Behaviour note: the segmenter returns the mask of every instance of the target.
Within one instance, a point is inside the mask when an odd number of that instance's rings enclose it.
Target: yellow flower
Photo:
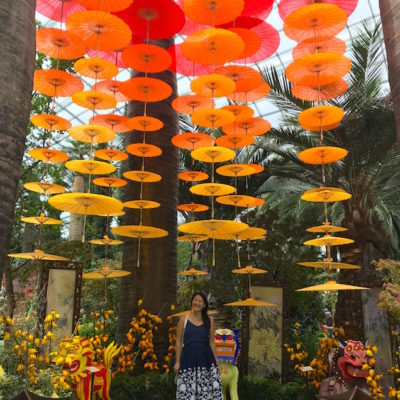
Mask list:
[[[143,300],[141,299],[139,299],[138,302],[138,306],[141,306],[143,304]]]
[[[25,366],[24,368],[24,364],[20,363],[17,367],[17,372],[19,372],[23,370],[24,370]]]
[[[369,349],[367,350],[366,351],[366,355],[369,357],[373,357],[373,354],[371,350]]]
[[[175,306],[173,303],[171,306],[171,311],[174,311],[175,310]]]
[[[9,340],[11,336],[9,332],[5,332],[4,337],[4,341],[5,341]]]

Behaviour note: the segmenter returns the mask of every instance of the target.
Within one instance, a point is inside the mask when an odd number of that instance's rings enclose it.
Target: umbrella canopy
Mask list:
[[[228,149],[224,147],[216,146],[205,146],[192,151],[191,153],[191,157],[196,160],[209,163],[221,162],[225,162],[235,158],[236,154],[233,150]]]
[[[329,269],[360,269],[361,267],[357,265],[353,265],[351,264],[338,262],[328,261],[322,262],[324,261],[317,261],[313,262],[302,262],[296,263],[301,266],[314,268]]]
[[[154,102],[161,101],[171,96],[172,92],[171,86],[159,79],[147,77],[135,77],[123,82],[122,81],[120,88],[122,93],[130,100],[134,100],[144,102]]]
[[[249,227],[245,229],[238,232],[227,232],[229,233],[224,232],[220,234],[218,232],[215,236],[215,239],[224,240],[261,240],[265,239],[265,236],[267,233],[266,229],[253,227]]]
[[[229,31],[233,32],[240,36],[243,41],[244,45],[244,49],[238,58],[239,60],[246,59],[252,56],[258,52],[262,46],[262,42],[260,37],[257,33],[252,30],[244,28],[236,27],[238,28],[230,28]]]
[[[256,88],[262,84],[263,80],[261,73],[253,68],[245,66],[235,65],[229,65],[227,66],[220,67],[215,70],[215,73],[226,76],[231,79],[235,82],[237,92],[241,92],[251,90]]]
[[[151,183],[160,181],[162,178],[160,175],[152,172],[139,170],[130,170],[132,171],[127,171],[123,173],[123,176],[128,179],[134,181],[145,183]]]
[[[161,155],[162,151],[160,147],[153,145],[145,143],[132,143],[126,147],[126,151],[130,154],[140,157],[156,157]]]
[[[305,191],[301,197],[302,201],[319,202],[331,202],[342,201],[347,200],[351,198],[351,194],[347,193],[343,189],[331,187],[321,187],[313,189]]]
[[[324,234],[331,233],[347,231],[347,228],[336,226],[331,225],[329,222],[325,222],[321,225],[312,227],[306,229],[307,232],[314,233],[326,233]]]
[[[224,97],[232,93],[236,90],[235,82],[231,79],[223,75],[214,73],[203,75],[192,80],[190,86],[191,90],[199,96],[210,98]]]
[[[195,182],[202,181],[208,179],[208,174],[205,173],[200,171],[184,171],[178,174],[178,179],[180,179],[186,181]]]
[[[110,129],[103,126],[97,125],[79,125],[73,127],[68,130],[69,135],[76,140],[81,142],[88,143],[104,143],[113,140],[115,137],[115,132]]]
[[[175,98],[172,102],[172,107],[178,112],[185,114],[193,114],[195,111],[206,108],[211,108],[215,105],[212,99],[211,99],[196,95],[182,95],[184,96],[179,96]]]
[[[106,187],[110,188],[121,187],[125,186],[128,182],[124,180],[119,178],[113,177],[98,177],[93,180],[93,184],[97,185],[98,186]]]
[[[341,108],[334,106],[316,106],[303,111],[298,115],[298,120],[301,125],[303,129],[316,131],[325,130],[330,130],[334,126],[338,126],[344,116],[344,112]]]
[[[224,195],[216,198],[216,201],[221,204],[234,206],[237,207],[249,208],[253,202],[254,201],[254,197],[243,195],[231,194],[233,195]]]
[[[177,240],[183,242],[190,242],[194,243],[208,240],[209,239],[208,236],[204,235],[195,234],[187,235],[178,236]]]
[[[92,90],[96,90],[110,95],[114,97],[117,102],[127,102],[128,98],[121,92],[120,87],[122,82],[114,79],[108,79],[103,81],[94,83],[91,88]],[[99,115],[90,118],[90,123],[97,123],[91,121],[97,117],[101,117],[101,115]],[[124,117],[125,121],[128,117]],[[105,127],[111,128],[109,125]]]
[[[199,270],[198,270],[194,268],[190,268],[189,270],[184,270],[186,271],[180,272],[179,271],[178,276],[189,276],[193,277],[198,276],[202,276],[209,275],[209,273]]]
[[[123,161],[125,160],[129,157],[126,153],[119,150],[113,149],[101,149],[95,151],[94,154],[97,158],[111,162],[112,161],[116,162],[119,161]]]
[[[63,18],[66,18],[70,15],[74,13],[85,9],[75,0],[67,0],[69,1],[61,0],[37,0],[36,5],[36,11],[50,19],[56,21],[63,22]]]
[[[325,234],[323,237],[306,241],[305,240],[304,245],[317,246],[335,246],[349,244],[354,243],[354,240],[347,238],[338,237],[332,236],[329,234]]]
[[[237,177],[248,176],[255,173],[262,172],[255,169],[253,164],[229,164],[220,167],[216,169],[217,174],[224,176],[233,177]]]
[[[43,148],[36,148],[28,151],[28,154],[33,158],[41,161],[48,162],[53,162],[55,163],[60,162],[64,162],[68,160],[68,155],[65,153],[61,151],[53,149]]]
[[[31,191],[43,194],[48,195],[63,193],[67,190],[63,186],[55,184],[48,182],[26,182],[28,183],[24,183],[24,188]]]
[[[67,72],[56,69],[44,69],[40,70],[35,70],[33,85],[34,90],[44,95],[59,97],[69,97],[84,89],[83,83],[79,78]]]
[[[318,165],[319,164],[327,164],[331,163],[336,162],[344,158],[348,154],[347,150],[342,148],[329,146],[321,146],[319,147],[314,147],[303,151],[298,154],[299,159],[304,162],[310,164]]]
[[[234,93],[227,96],[232,101],[240,103],[244,103],[255,102],[264,99],[269,93],[271,89],[267,82],[263,82],[255,88],[239,92],[239,91],[234,92]]]
[[[145,239],[159,238],[167,236],[169,234],[166,230],[150,226],[140,225],[123,225],[125,226],[120,226],[112,228],[112,232],[117,235],[127,237]]]
[[[76,72],[83,76],[94,79],[108,79],[112,78],[118,74],[118,67],[113,63],[109,61],[99,58],[95,57],[93,58],[82,58],[78,60],[74,63],[74,68]]]
[[[344,94],[348,89],[348,85],[346,81],[342,79],[340,79],[330,84],[317,86],[299,85],[295,83],[292,87],[292,94],[296,97],[308,101],[321,101],[330,100],[340,96]]]
[[[69,259],[64,257],[59,256],[45,253],[41,250],[37,249],[32,252],[7,254],[9,255],[8,256],[12,258],[27,259],[38,261],[69,261]]]
[[[104,246],[113,245],[118,245],[123,244],[123,241],[112,239],[110,239],[108,235],[103,235],[105,236],[101,239],[96,239],[88,241],[92,244],[99,245],[106,245]]]
[[[370,288],[368,288],[350,285],[337,283],[336,281],[327,281],[326,283],[296,290],[297,291],[325,291],[332,292],[342,290],[366,290]]]
[[[245,105],[239,105],[233,104],[235,105],[230,105],[222,107],[222,109],[224,109],[233,113],[235,118],[235,122],[246,120],[252,118],[254,114],[254,110],[250,107]]]
[[[178,230],[184,233],[195,234],[199,234],[208,236],[212,238],[216,235],[225,234],[235,233],[239,232],[248,228],[248,225],[244,223],[236,221],[210,219],[212,220],[203,220],[186,223],[182,224],[178,226]]]
[[[262,269],[251,267],[253,266],[248,266],[241,268],[232,270],[232,273],[239,274],[245,274],[249,275],[262,274],[267,273],[267,271]]]
[[[149,132],[161,130],[164,125],[162,121],[156,118],[149,116],[134,116],[136,117],[129,118],[127,122],[127,125],[132,129],[140,131]]]
[[[152,209],[160,207],[162,205],[159,203],[154,201],[139,199],[141,200],[132,200],[124,202],[123,204],[125,208],[140,209]]]
[[[343,54],[346,52],[346,43],[342,40],[336,37],[332,37],[325,40],[310,41],[312,42],[307,41],[301,42],[293,49],[292,53],[293,59],[296,59],[309,54],[328,52]]]
[[[131,272],[130,271],[115,269],[110,269],[106,266],[99,270],[86,273],[85,273],[81,276],[85,279],[104,279],[119,278],[127,276],[131,274]]]
[[[171,142],[177,147],[183,149],[190,150],[194,150],[201,147],[211,147],[213,144],[213,138],[209,135],[203,133],[191,132],[184,132],[186,133],[181,133],[172,137]]]
[[[72,101],[79,106],[93,110],[102,110],[115,108],[117,103],[115,98],[108,94],[97,91],[83,91],[72,94]]]
[[[260,118],[251,118],[244,121],[239,121],[232,124],[228,125],[222,127],[222,131],[226,134],[241,134],[245,135],[258,136],[267,133],[271,128],[271,124],[267,120]]]
[[[109,12],[114,12],[124,10],[132,4],[133,0],[77,0],[81,5],[88,9],[93,10],[99,10]]]
[[[25,223],[30,223],[44,225],[58,225],[62,224],[62,220],[46,217],[45,213],[41,213],[40,216],[24,217],[21,218],[21,221]]]
[[[123,205],[119,200],[104,195],[85,193],[80,193],[68,193],[54,196],[49,199],[49,204],[55,208],[62,211],[69,212],[73,214],[92,215],[105,216],[122,211]]]
[[[188,203],[186,204],[179,204],[177,207],[177,209],[181,211],[192,212],[203,212],[208,210],[210,208],[206,205],[195,203]]]
[[[257,300],[253,298],[250,297],[244,300],[230,303],[223,304],[226,306],[248,307],[276,307],[276,304],[266,302]]]
[[[65,167],[76,172],[83,174],[93,174],[91,175],[108,174],[113,173],[116,169],[116,167],[108,163],[100,161],[96,161],[91,159],[92,160],[73,160],[66,162]]]
[[[203,109],[196,111],[191,115],[191,119],[192,123],[203,127],[216,128],[224,126],[233,123],[234,119],[234,114],[226,110],[220,109],[209,108],[207,109]]]
[[[52,130],[52,131],[57,130],[61,131],[69,129],[71,127],[71,123],[66,119],[53,114],[38,114],[31,117],[31,121],[33,125],[43,128],[43,129]]]
[[[216,196],[216,195],[220,196],[230,194],[236,192],[236,189],[232,186],[224,184],[216,183],[202,183],[204,184],[199,184],[195,185],[190,188],[190,192],[194,194],[205,196]]]
[[[98,114],[88,120],[90,124],[92,124],[105,127],[110,129],[117,133],[123,133],[128,132],[132,129],[127,126],[127,122],[128,118],[124,116],[113,114]],[[101,91],[100,83],[97,87]]]
[[[244,147],[246,147],[254,143],[255,140],[253,136],[247,135],[237,135],[231,134],[233,135],[225,135],[218,138],[217,138],[215,142],[217,146],[220,146],[234,149],[238,149]]]

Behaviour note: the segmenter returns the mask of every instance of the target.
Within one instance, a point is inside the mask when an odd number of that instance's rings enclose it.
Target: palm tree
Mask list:
[[[382,284],[381,279],[371,264],[372,260],[388,256],[397,250],[399,242],[398,220],[400,213],[398,198],[400,190],[400,156],[396,150],[395,126],[392,105],[389,99],[381,96],[383,62],[379,54],[382,40],[379,26],[371,30],[364,25],[352,42],[351,47],[353,67],[348,77],[349,89],[346,94],[330,103],[345,109],[345,117],[340,127],[325,134],[324,144],[332,146],[344,147],[349,150],[349,155],[342,161],[326,168],[327,186],[339,187],[352,194],[352,198],[341,205],[336,204],[330,208],[330,218],[348,229],[348,235],[355,240],[355,245],[347,247],[340,255],[341,260],[358,264],[362,267],[357,273],[341,273],[341,281],[362,285],[379,290]],[[284,128],[272,129],[265,139],[260,139],[252,155],[254,162],[264,162],[266,172],[252,178],[249,185],[259,193],[269,193],[269,201],[274,202],[284,198],[288,213],[311,205],[300,205],[300,195],[304,190],[322,185],[320,166],[305,165],[296,157],[299,151],[318,145],[320,139],[312,133],[305,132],[298,127],[296,114],[312,105],[297,99],[290,93],[291,86],[283,75],[279,75],[275,69],[263,71],[265,79],[272,87],[270,96],[283,114]],[[365,295],[353,292],[340,292],[337,304],[337,322],[344,325],[348,336],[353,339],[371,336],[371,327],[363,322],[362,316],[377,314],[376,291],[372,290],[367,304]],[[383,323],[377,329],[381,328],[382,337],[387,334]]]
[[[147,310],[156,314],[161,313],[161,317],[167,316],[170,305],[176,302],[177,244],[177,214],[176,210],[178,181],[177,177],[178,169],[178,150],[171,144],[171,137],[179,132],[177,115],[171,106],[171,100],[176,97],[177,89],[176,76],[170,69],[150,76],[163,80],[170,85],[173,90],[171,97],[161,102],[147,104],[147,114],[162,120],[164,124],[163,128],[159,131],[146,134],[146,142],[161,147],[163,154],[159,157],[145,159],[145,169],[159,174],[163,177],[159,183],[144,184],[143,198],[161,203],[161,207],[150,211],[143,210],[143,224],[165,229],[169,233],[167,237],[159,239],[143,240],[141,246],[140,268],[136,267],[137,253],[137,239],[124,240],[122,268],[131,271],[132,275],[122,280],[121,286],[120,305],[119,332],[121,337],[128,331],[131,318],[136,314],[138,299],[143,299],[144,305]],[[163,354],[168,347],[168,325],[164,323],[158,338],[159,354]],[[125,200],[139,199],[139,184],[135,182],[129,182],[125,191]],[[138,211],[128,209],[123,219],[123,225],[139,224],[139,215]],[[130,102],[128,109],[128,116],[143,115],[144,109],[143,103],[135,102]],[[125,170],[137,170],[141,168],[141,158],[130,156],[125,165]],[[128,144],[142,141],[142,133],[137,132],[128,134]],[[155,42],[159,46],[166,48],[173,44],[173,38]]]
[[[379,1],[382,26],[384,35],[387,58],[388,64],[389,80],[394,111],[395,111],[396,124],[397,128],[397,139],[400,145],[400,82],[398,78],[400,71],[400,33],[397,26],[400,16],[400,3],[396,0],[381,0]]]
[[[21,163],[25,147],[25,141],[30,112],[33,81],[33,74],[35,66],[35,0],[24,0],[16,2],[12,0],[5,0],[0,2],[0,78],[2,82],[2,88],[0,96],[0,173],[1,201],[2,205],[0,213],[0,280],[3,273],[5,258],[8,251],[11,235]]]

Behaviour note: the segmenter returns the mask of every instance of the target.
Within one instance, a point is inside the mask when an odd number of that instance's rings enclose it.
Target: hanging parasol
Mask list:
[[[301,266],[308,267],[326,269],[336,269],[334,270],[341,269],[360,269],[361,267],[357,265],[355,265],[339,262],[328,261],[328,259],[325,261],[306,262],[302,262],[296,263]]]
[[[245,66],[235,65],[228,65],[216,69],[215,73],[226,76],[234,81],[236,85],[236,91],[239,92],[251,90],[256,88],[262,84],[263,80],[261,73],[253,68]]]
[[[210,74],[206,74],[192,80],[190,84],[191,90],[199,96],[205,97],[212,98],[224,97],[232,93],[236,90],[236,86],[234,81],[226,76],[215,73]]]
[[[139,209],[143,210],[146,209],[152,209],[157,208],[161,206],[161,204],[157,202],[148,200],[141,199],[139,200],[132,200],[123,202],[124,208]]]
[[[210,273],[199,270],[198,270],[192,267],[192,268],[189,269],[182,272],[180,272],[176,275],[181,276],[188,276],[193,277],[209,275],[209,274]]]
[[[159,79],[147,77],[135,77],[123,82],[122,81],[120,88],[122,93],[130,100],[134,100],[144,102],[154,102],[161,101],[171,96],[172,92],[172,89],[170,85]]]
[[[209,176],[205,173],[200,171],[184,171],[178,174],[178,179],[191,182],[197,182],[207,180]]]
[[[296,290],[297,291],[325,291],[332,292],[342,290],[368,290],[369,288],[362,287],[344,284],[337,283],[336,281],[327,281],[326,283]]]
[[[188,212],[203,212],[208,210],[210,208],[206,205],[195,203],[188,203],[186,204],[179,204],[177,207],[178,210]]]
[[[152,172],[141,170],[133,170],[129,171],[125,171],[123,174],[124,177],[130,180],[143,183],[151,183],[160,181],[162,178],[160,175]]]
[[[323,222],[323,224],[318,226],[311,227],[306,229],[307,232],[314,233],[326,233],[324,234],[331,233],[335,233],[340,232],[347,231],[347,228],[331,225],[330,222]]]
[[[335,36],[345,28],[347,23],[347,16],[343,9],[330,4],[317,3],[304,6],[292,12],[284,21],[284,25],[283,29],[285,33],[289,38],[298,42],[306,41],[324,40],[329,39]]]
[[[323,237],[306,241],[303,243],[304,245],[315,246],[336,246],[349,244],[354,243],[354,240],[347,238],[332,236],[329,234],[325,234]]]
[[[161,155],[162,153],[162,149],[157,146],[145,143],[135,143],[131,144],[126,147],[126,151],[130,154],[141,157],[156,157]]]
[[[213,145],[213,138],[209,135],[203,133],[191,132],[184,132],[186,133],[181,133],[172,137],[171,142],[177,147],[183,149],[190,150],[194,150],[198,148],[205,147],[209,147]]]
[[[226,306],[245,307],[276,307],[276,304],[266,302],[257,300],[253,298],[249,297],[247,299],[230,303],[223,304]]]
[[[215,146],[205,146],[192,151],[191,153],[191,157],[196,160],[208,163],[223,162],[229,161],[235,157],[236,153],[232,150],[223,147]]]
[[[123,10],[127,8],[132,4],[133,0],[77,0],[82,6],[88,9],[93,10],[99,10],[109,12],[114,12]]]
[[[212,99],[211,99],[196,95],[182,95],[184,96],[179,96],[175,98],[172,102],[172,107],[179,113],[192,115],[195,111],[207,108],[211,108],[215,105]]]
[[[234,187],[229,185],[217,183],[204,183],[202,184],[198,184],[193,186],[189,189],[191,193],[198,195],[207,196],[214,196],[218,195],[219,196],[226,195],[232,193],[233,193],[237,190]]]
[[[96,143],[105,143],[111,141],[115,138],[115,133],[111,129],[98,125],[80,125],[72,127],[68,131],[69,135],[76,140],[80,142],[89,143],[93,144]]]
[[[159,130],[164,126],[163,122],[160,119],[145,115],[143,116],[136,116],[128,119],[127,124],[131,129],[146,132],[158,131]]]
[[[103,51],[92,49],[88,49],[86,54],[90,57],[98,57],[105,60],[113,62],[118,68],[128,68],[123,61],[121,55],[123,48],[113,51],[112,50],[108,51]],[[136,39],[140,44],[141,40],[139,39],[135,38],[133,39],[136,43]]]
[[[128,118],[124,116],[113,114],[99,114],[89,119],[89,123],[92,124],[103,126],[112,130],[117,133],[123,133],[128,132],[132,129],[127,125]]]
[[[230,105],[222,107],[222,109],[229,111],[233,113],[235,118],[235,122],[239,122],[242,121],[247,120],[253,117],[254,113],[254,111],[251,107],[244,105],[240,105],[232,104],[234,105]]]
[[[217,138],[215,142],[217,146],[221,146],[233,149],[238,149],[244,147],[246,147],[254,143],[255,141],[254,137],[247,135],[237,135],[231,134],[233,135],[227,135]]]
[[[292,52],[292,56],[294,60],[308,54],[321,53],[328,52],[335,53],[343,55],[346,51],[346,43],[342,40],[333,36],[332,38],[325,40],[314,41],[308,42],[310,41],[301,42],[294,48]]]
[[[232,270],[232,273],[242,275],[240,274],[247,275],[254,275],[267,273],[267,271],[262,269],[251,267],[253,266],[245,266],[245,267],[237,269]]]
[[[22,216],[21,221],[25,223],[29,223],[41,225],[58,225],[62,224],[62,221],[58,219],[48,217],[43,213],[42,213],[38,216],[27,217],[23,217]]]
[[[179,236],[178,235],[177,240],[183,242],[188,242],[195,243],[205,241],[209,239],[209,237],[205,235],[191,234],[193,235],[185,235]]]
[[[211,109],[203,109],[196,111],[191,115],[191,119],[192,123],[202,127],[217,128],[233,123],[234,119],[234,114],[226,110],[209,108]]]
[[[78,60],[74,63],[74,68],[76,72],[83,76],[94,79],[110,79],[118,74],[118,67],[113,63],[109,61],[100,58],[94,57],[96,58],[82,58]]]
[[[117,103],[114,97],[105,93],[97,91],[83,91],[81,92],[77,92],[72,95],[72,101],[79,106],[93,110],[99,110],[110,109],[115,108]]]
[[[258,136],[267,133],[271,128],[271,124],[267,120],[260,118],[251,118],[245,121],[239,121],[235,123],[228,125],[222,127],[222,131],[226,134],[230,134]]]
[[[244,51],[244,44],[240,36],[233,32],[228,31],[224,29],[212,28],[208,28],[195,32],[187,37],[182,44],[182,52],[188,59],[199,64],[212,65],[222,65],[238,58]]]
[[[55,21],[61,22],[70,15],[79,11],[84,10],[84,7],[79,4],[76,0],[37,0],[36,5],[36,11],[48,18]]]
[[[254,197],[245,195],[232,194],[234,195],[226,195],[220,196],[216,198],[216,201],[221,204],[233,206],[237,207],[246,208],[252,207],[252,204],[254,200]]]
[[[91,159],[92,160],[73,160],[66,162],[65,167],[75,172],[83,174],[99,175],[100,174],[108,174],[113,173],[116,169],[116,167],[108,163],[100,161],[96,161]]]
[[[239,232],[221,233],[222,234],[216,233],[215,235],[215,239],[222,240],[237,240],[241,241],[241,240],[245,241],[254,240],[261,240],[265,239],[265,236],[267,233],[266,229],[253,227],[249,227]]]
[[[71,127],[71,123],[67,120],[54,114],[36,114],[31,117],[31,121],[33,125],[40,127],[47,130],[54,131],[61,131],[69,129]]]
[[[262,43],[261,38],[253,31],[249,29],[243,28],[230,28],[229,31],[237,34],[242,40],[244,44],[244,49],[242,53],[238,57],[239,60],[243,59],[247,59],[257,53],[261,47]]]
[[[101,82],[97,82],[93,85],[91,89],[94,90],[113,96],[118,103],[123,102],[127,102],[128,98],[124,95],[121,93],[120,88],[122,82],[112,79],[114,80],[108,79],[110,80],[105,80]],[[100,116],[101,118],[101,115],[99,115],[94,117],[94,118]],[[123,118],[127,119],[127,116]]]
[[[42,181],[44,182],[28,182],[24,183],[24,188],[28,190],[46,195],[50,195],[55,194],[64,193],[66,189],[62,186],[60,185],[54,184],[50,182]]]
[[[119,18],[107,12],[99,11],[81,11],[70,15],[66,21],[66,26],[68,30],[80,37],[80,40],[88,47],[92,49],[103,50],[117,50],[125,47],[130,43],[132,36],[131,30],[125,22]]]
[[[69,261],[69,259],[64,257],[59,256],[45,253],[41,250],[37,249],[32,252],[20,253],[16,253],[8,254],[8,257],[15,258],[24,259],[28,259],[38,261]]]
[[[118,278],[130,275],[132,273],[131,272],[123,270],[115,269],[110,269],[107,267],[103,267],[103,268],[99,270],[86,273],[85,273],[81,276],[85,279],[105,279]]]
[[[240,103],[244,103],[255,102],[264,99],[270,92],[271,88],[267,82],[262,82],[260,85],[253,89],[248,90],[240,92],[237,91],[227,96],[232,101]]]
[[[292,87],[292,94],[296,97],[308,101],[321,101],[330,100],[343,95],[348,89],[348,85],[346,81],[342,79],[339,79],[334,82],[330,84],[317,86],[299,85],[295,83]]]
[[[106,246],[113,245],[118,245],[123,244],[123,241],[120,240],[110,239],[108,235],[103,235],[105,236],[101,239],[94,239],[89,241],[89,243],[96,245],[102,245]]]
[[[68,159],[68,155],[65,153],[61,151],[53,149],[43,148],[36,148],[28,151],[28,154],[33,158],[41,161],[48,162],[58,163],[59,162],[64,162]]]
[[[113,149],[101,149],[95,151],[94,154],[97,158],[111,162],[112,161],[116,162],[119,161],[123,161],[125,160],[129,157],[126,153],[119,150]]]
[[[298,154],[299,159],[304,162],[308,164],[312,164],[316,165],[321,164],[327,164],[331,163],[336,162],[344,158],[348,154],[347,150],[342,148],[329,146],[323,146],[319,147],[314,147],[303,151]]]
[[[229,164],[220,167],[216,169],[217,174],[224,176],[235,177],[239,177],[248,176],[257,173],[262,172],[258,170],[260,169],[256,169],[253,164]]]
[[[308,130],[316,131],[325,130],[329,130],[333,126],[338,126],[344,116],[344,112],[341,108],[334,106],[327,106],[316,106],[305,110],[301,112],[298,116],[298,120],[301,125],[303,129]]]
[[[331,202],[342,201],[347,200],[351,198],[351,194],[347,193],[343,189],[331,187],[321,187],[313,189],[305,191],[301,197],[302,201],[319,202]]]
[[[185,223],[178,226],[178,230],[184,233],[205,235],[211,238],[213,238],[218,235],[225,235],[233,233],[237,233],[244,230],[248,228],[248,225],[244,223],[236,221],[210,219],[212,220],[202,220],[191,222]]]
[[[128,182],[124,180],[119,178],[113,177],[98,177],[93,180],[93,184],[97,185],[98,186],[106,187],[110,188],[121,187],[125,186]]]
[[[122,58],[125,64],[134,70],[147,73],[157,73],[166,70],[171,65],[172,61],[170,53],[161,47],[159,46],[148,44],[134,44],[124,49],[122,53]]]
[[[36,70],[34,74],[33,89],[43,95],[59,97],[69,97],[82,90],[84,86],[81,80],[77,77],[67,72],[56,69],[43,69],[41,70]]]
[[[50,57],[51,57],[63,60],[73,60],[82,57],[86,52],[86,47],[77,36],[68,31],[56,28],[42,28],[37,30],[36,35],[36,47],[38,51]]]

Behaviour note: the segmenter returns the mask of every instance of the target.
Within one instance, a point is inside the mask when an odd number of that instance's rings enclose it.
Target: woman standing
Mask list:
[[[196,292],[192,295],[191,304],[191,312],[185,317],[181,317],[177,327],[176,346],[176,362],[174,368],[175,373],[178,373],[177,391],[176,400],[223,400],[221,382],[217,365],[216,349],[214,338],[214,320],[208,316],[208,301],[206,295],[202,292]]]

